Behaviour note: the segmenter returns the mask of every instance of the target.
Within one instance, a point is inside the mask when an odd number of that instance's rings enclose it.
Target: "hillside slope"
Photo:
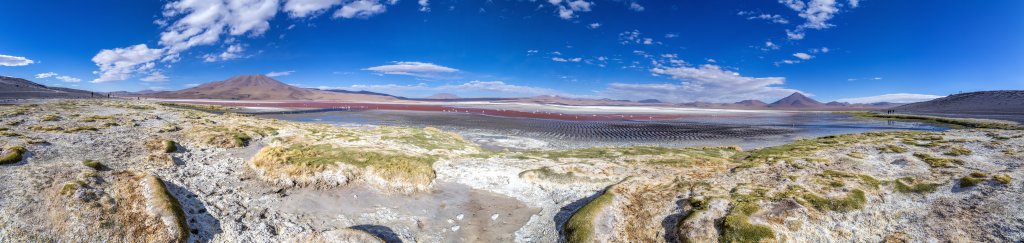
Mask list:
[[[985,91],[956,94],[928,101],[908,104],[894,108],[900,112],[922,112],[945,113],[982,114],[1024,114],[1024,90],[1009,90],[1005,91]]]
[[[24,79],[14,77],[0,76],[0,98],[7,99],[49,98],[88,98],[93,97],[94,93],[89,91],[67,88],[51,87],[43,85]],[[106,96],[103,94],[95,93],[95,96]]]

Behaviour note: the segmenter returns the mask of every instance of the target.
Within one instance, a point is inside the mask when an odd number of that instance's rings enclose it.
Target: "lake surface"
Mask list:
[[[288,114],[260,115],[267,118],[348,126],[382,125],[415,127],[433,127],[458,133],[467,139],[490,149],[555,149],[603,146],[655,145],[675,147],[736,145],[746,149],[784,144],[800,138],[811,138],[829,135],[891,130],[916,130],[939,131],[947,129],[934,124],[866,119],[826,112],[761,112],[738,115],[718,116],[712,115],[664,120],[580,121],[492,116],[477,114],[413,111],[379,110],[362,110]]]

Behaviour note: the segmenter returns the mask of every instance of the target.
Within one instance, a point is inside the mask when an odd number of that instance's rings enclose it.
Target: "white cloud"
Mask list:
[[[594,22],[596,23],[592,23],[588,25],[588,28],[592,29],[596,29],[600,27],[601,25],[602,24],[598,23]]]
[[[164,82],[168,80],[168,77],[163,74],[160,72],[154,72],[149,75],[145,77],[140,79],[144,82]]]
[[[765,43],[765,47],[761,49],[766,51],[769,50],[777,50],[781,47],[771,41],[766,41]]]
[[[758,13],[750,11],[741,11],[737,14],[743,16],[747,16],[747,20],[766,20],[773,23],[780,24],[789,24],[789,21],[785,18],[778,14],[772,14]]]
[[[578,62],[582,61],[582,58],[578,57],[574,58],[566,58],[556,57],[552,57],[552,60],[558,62]]]
[[[237,36],[246,35],[259,36],[269,29],[269,20],[275,16],[278,10],[278,0],[211,0],[205,1],[181,0],[167,3],[164,7],[163,20],[172,24],[160,35],[160,44],[166,47],[168,54],[179,53],[195,46],[216,44],[220,40],[222,35]]]
[[[926,101],[934,99],[943,97],[943,96],[923,94],[899,93],[892,94],[886,94],[875,96],[864,97],[848,98],[841,99],[835,100],[839,102],[860,103],[866,104],[871,103],[885,102],[898,103],[909,103]]]
[[[779,0],[779,2],[797,12],[799,17],[803,18],[806,21],[792,30],[786,30],[788,39],[798,40],[803,39],[807,29],[813,29],[817,30],[826,29],[834,26],[828,23],[840,10],[841,4],[837,4],[836,0]],[[849,7],[854,8],[859,6],[859,0],[849,0]]]
[[[664,36],[666,39],[670,39],[679,37],[679,34],[671,33],[667,33],[669,34],[665,34]]]
[[[56,76],[58,76],[58,74],[54,72],[49,72],[45,73],[40,73],[35,75],[35,78],[38,79],[44,79]]]
[[[158,60],[165,51],[162,49],[150,49],[144,44],[140,44],[124,48],[119,48],[102,50],[91,59],[100,69],[93,73],[101,76],[90,82],[94,83],[99,83],[129,79],[135,73],[139,73],[151,71],[155,66],[154,61]]]
[[[13,56],[0,54],[0,66],[24,66],[35,63],[35,61],[29,59],[24,57],[17,56]]]
[[[420,11],[427,12],[431,11],[430,10],[429,5],[429,0],[418,0],[418,5],[420,5]]]
[[[814,57],[806,53],[798,52],[799,53],[794,53],[793,56],[798,58],[802,60],[809,60],[813,58]]]
[[[632,10],[638,12],[644,11],[645,9],[643,6],[635,2],[631,2],[629,6],[630,10]]]
[[[650,69],[653,75],[666,75],[673,79],[681,81],[680,83],[644,84],[610,83],[607,89],[599,92],[602,96],[620,99],[629,99],[634,100],[655,98],[663,101],[676,102],[705,101],[714,102],[731,102],[750,99],[770,100],[786,96],[799,90],[778,87],[786,81],[784,77],[745,77],[734,71],[722,70],[718,65],[706,64],[699,67],[687,67],[659,68]]]
[[[410,76],[426,78],[438,78],[437,74],[458,72],[460,70],[431,63],[417,62],[410,62],[405,61],[401,62],[394,62],[394,64],[385,65],[366,68],[365,70],[374,71],[380,74],[406,75]]]
[[[240,44],[233,44],[228,47],[225,51],[217,55],[207,54],[203,56],[204,62],[210,62],[223,61],[235,59],[243,57],[242,52],[244,51],[244,47]]]
[[[284,11],[288,13],[291,18],[300,18],[319,15],[328,9],[336,5],[340,4],[343,0],[287,0],[283,7]]]
[[[76,83],[81,81],[81,79],[68,76],[64,75],[65,76],[58,76],[54,78],[65,82],[73,83]]]
[[[569,20],[575,18],[577,12],[587,12],[591,11],[591,7],[595,3],[582,0],[549,0],[548,2],[558,8],[558,16],[563,19]]]
[[[661,44],[661,42],[655,42],[653,38],[642,37],[640,32],[637,29],[632,31],[626,31],[619,34],[619,39],[621,44],[625,45],[633,43],[634,44],[652,45],[653,44]]]
[[[873,77],[875,78],[871,78],[874,80],[882,80],[882,77]]]
[[[183,86],[188,87],[195,87],[201,85],[197,83],[188,83],[190,84],[186,84]]]
[[[386,7],[377,0],[357,0],[345,4],[343,7],[334,13],[333,17],[338,18],[360,18],[365,19],[384,12],[386,11]]]
[[[280,72],[270,72],[266,74],[266,76],[271,77],[287,76],[296,71],[282,71]]]

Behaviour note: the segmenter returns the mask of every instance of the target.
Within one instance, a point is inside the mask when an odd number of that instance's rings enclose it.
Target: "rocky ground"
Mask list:
[[[199,112],[184,107],[137,101],[67,100],[0,107],[0,237],[0,242],[46,241],[305,242],[557,242],[598,242],[913,241],[1024,241],[1024,196],[1021,179],[1024,174],[1024,130],[960,129],[941,132],[887,132],[831,136],[746,152],[738,147],[695,148],[628,147],[567,150],[488,151],[449,132],[433,129],[363,126],[344,127]]]

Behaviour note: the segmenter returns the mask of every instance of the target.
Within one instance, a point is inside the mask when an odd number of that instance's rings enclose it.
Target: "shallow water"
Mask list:
[[[746,148],[753,148],[783,144],[798,139],[830,135],[890,130],[923,130],[938,131],[946,128],[924,123],[877,120],[858,118],[847,115],[824,112],[761,112],[723,116],[710,115],[692,118],[665,120],[576,121],[492,116],[476,114],[382,110],[366,110],[362,111],[342,111],[296,114],[262,115],[264,117],[295,121],[331,124],[342,126],[357,125],[384,125],[418,127],[436,127],[444,130],[456,132],[488,149],[548,149],[605,146],[655,145],[676,147],[737,145]]]

